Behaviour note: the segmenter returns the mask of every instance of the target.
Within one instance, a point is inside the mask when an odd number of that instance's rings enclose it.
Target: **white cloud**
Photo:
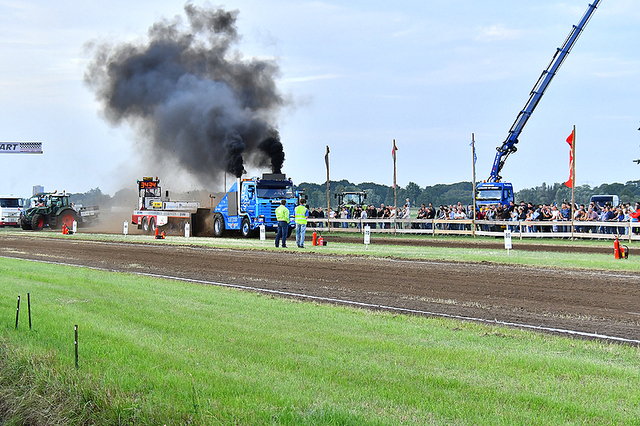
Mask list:
[[[476,38],[477,41],[487,42],[492,41],[508,40],[512,40],[519,39],[522,35],[522,31],[520,30],[506,28],[503,24],[498,24],[487,27],[483,27],[479,28],[479,33]]]
[[[322,75],[311,75],[307,76],[295,77],[285,78],[281,80],[284,83],[297,83],[313,81],[320,80],[334,79],[340,77],[335,74],[324,74]]]

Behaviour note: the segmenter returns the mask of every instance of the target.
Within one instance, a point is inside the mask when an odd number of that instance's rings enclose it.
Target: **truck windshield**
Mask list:
[[[491,189],[489,190],[478,190],[477,192],[476,199],[479,200],[501,200],[501,197],[502,193],[501,189]]]
[[[21,199],[17,198],[4,198],[0,199],[0,207],[5,208],[17,208],[21,207]]]
[[[288,186],[283,188],[257,187],[257,194],[259,198],[276,199],[290,198],[294,198],[293,190],[293,186]]]
[[[360,194],[343,194],[343,204],[348,205],[360,205],[362,202],[362,195]]]
[[[601,209],[606,205],[604,204],[608,203],[612,206],[617,207],[619,203],[618,199],[619,200],[618,196],[610,196],[604,195],[606,196],[592,196],[590,200],[590,202],[594,203],[598,205],[599,209]]]

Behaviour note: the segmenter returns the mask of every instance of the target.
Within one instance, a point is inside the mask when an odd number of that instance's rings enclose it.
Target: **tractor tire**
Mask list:
[[[21,227],[24,230],[32,230],[31,224],[30,221],[27,221],[25,216],[22,216],[20,221]]]
[[[250,221],[248,217],[244,217],[242,221],[241,230],[242,237],[247,238],[251,238],[255,232],[251,229],[250,225]]]
[[[156,230],[157,226],[156,225],[155,218],[151,218],[149,221],[149,228],[148,232],[151,234],[154,234]]]
[[[31,228],[32,230],[39,231],[43,229],[45,225],[45,218],[42,214],[36,213],[33,217],[31,221]]]
[[[146,217],[143,217],[142,220],[142,229],[145,234],[148,233],[149,233],[149,224]]]
[[[213,227],[213,232],[215,237],[222,237],[224,233],[225,229],[225,227],[224,218],[219,214],[218,214],[214,216]]]
[[[58,215],[57,226],[58,228],[62,228],[64,224],[69,229],[73,229],[73,222],[77,220],[77,216],[75,211],[68,209],[70,210],[65,210]]]

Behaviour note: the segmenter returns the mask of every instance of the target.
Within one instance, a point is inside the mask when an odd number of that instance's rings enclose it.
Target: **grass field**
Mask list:
[[[638,348],[570,339],[456,321],[389,314],[299,302],[225,289],[118,273],[0,258],[0,424],[139,425],[177,424],[304,425],[481,425],[640,424],[640,354]],[[74,324],[79,326],[79,370],[74,367]],[[29,330],[25,309],[26,293],[31,294],[33,329]],[[228,246],[262,244],[252,240],[215,240]],[[16,296],[23,295],[19,328],[15,330]],[[349,248],[337,245],[325,247],[338,252]]]

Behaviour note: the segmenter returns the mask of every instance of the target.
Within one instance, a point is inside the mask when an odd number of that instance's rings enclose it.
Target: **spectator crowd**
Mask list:
[[[410,223],[404,220],[395,224],[397,228],[432,229],[434,219],[438,221],[445,220],[451,221],[472,219],[473,213],[472,207],[459,202],[455,205],[441,205],[436,209],[430,202],[428,205],[422,204],[415,215],[412,214],[410,202],[408,198],[402,208],[381,204],[378,209],[374,205],[360,206],[344,206],[335,210],[331,209],[327,211],[320,208],[312,208],[309,215],[310,225],[321,227],[323,222],[314,222],[314,219],[328,219],[333,227],[347,228],[351,225],[360,228],[361,223],[348,222],[344,219],[370,219],[365,223],[373,228],[378,226],[383,229],[392,227],[394,220],[411,219]],[[533,232],[570,232],[572,227],[561,222],[570,222],[572,213],[571,203],[565,200],[558,207],[557,203],[536,205],[522,201],[518,204],[511,202],[509,206],[498,205],[482,206],[476,210],[475,220],[519,222],[509,226],[512,231]],[[628,228],[616,226],[614,222],[637,222],[640,215],[640,203],[635,203],[634,207],[629,203],[612,206],[609,202],[602,205],[592,202],[587,205],[583,204],[575,204],[573,211],[573,219],[577,222],[606,222],[607,224],[598,223],[591,226],[583,223],[575,225],[575,231],[580,233],[623,234],[628,233]],[[462,224],[450,223],[436,223],[440,229],[459,230],[470,230],[471,224],[467,223]],[[489,231],[497,231],[503,228],[497,224],[479,223],[478,229]],[[640,233],[640,223],[637,228],[633,228],[634,233]],[[380,222],[373,222],[372,219],[384,219]]]

